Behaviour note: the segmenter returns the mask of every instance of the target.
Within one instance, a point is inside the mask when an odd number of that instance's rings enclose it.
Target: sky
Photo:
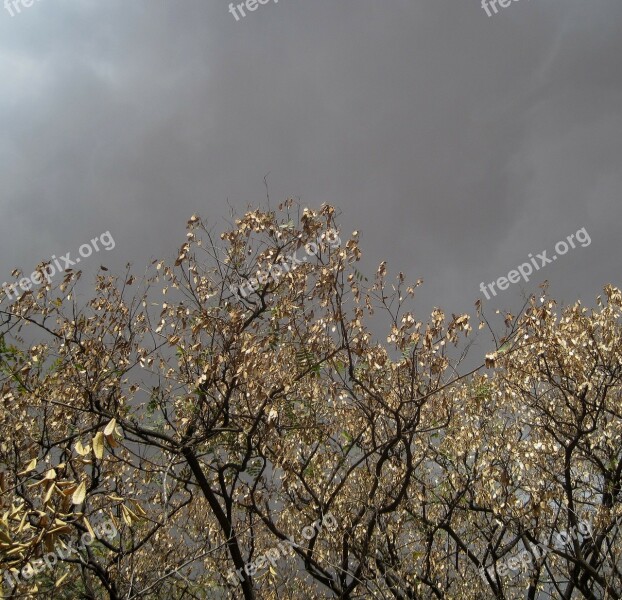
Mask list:
[[[515,0],[489,17],[478,0],[270,0],[236,19],[225,0],[36,0],[28,6],[0,6],[0,221],[1,225],[0,285],[16,266],[29,274],[41,260],[62,256],[106,231],[115,239],[114,247],[83,258],[80,266],[90,277],[101,264],[119,273],[129,261],[140,274],[153,258],[174,258],[185,237],[185,222],[196,212],[221,231],[231,206],[241,212],[249,205],[266,205],[265,176],[273,208],[289,196],[314,209],[326,201],[339,208],[343,233],[359,230],[363,273],[371,275],[382,260],[411,280],[424,279],[415,308],[423,319],[434,305],[456,313],[473,313],[475,300],[485,301],[486,310],[514,309],[546,279],[552,295],[563,303],[592,303],[607,282],[620,286],[620,227],[622,212],[622,2],[618,0]],[[479,284],[496,281],[543,251],[555,254],[555,244],[582,229],[590,238],[538,270],[527,282],[513,283],[486,301]]]

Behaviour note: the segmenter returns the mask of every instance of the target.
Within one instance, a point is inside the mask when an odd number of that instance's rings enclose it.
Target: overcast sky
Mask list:
[[[491,308],[509,308],[546,278],[558,300],[591,302],[608,281],[620,286],[620,228],[622,221],[622,2],[618,0],[516,0],[489,18],[478,0],[273,0],[236,21],[224,0],[36,0],[32,6],[0,10],[0,157],[2,246],[0,285],[17,265],[29,274],[40,260],[65,254],[109,229],[117,245],[82,261],[85,272],[104,264],[117,271],[129,260],[141,272],[151,257],[173,257],[185,238],[185,221],[196,211],[217,225],[231,205],[239,209],[264,201],[266,173],[273,205],[291,196],[314,208],[327,201],[341,208],[343,231],[360,230],[367,273],[382,260],[411,279],[424,278],[420,309],[438,305],[454,312],[472,312],[482,282],[492,282],[545,249],[550,257],[557,242],[585,227],[592,244],[577,247],[539,271],[532,282],[512,285],[488,303]]]

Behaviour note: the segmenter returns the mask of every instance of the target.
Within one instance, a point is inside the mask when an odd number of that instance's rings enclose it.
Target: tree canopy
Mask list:
[[[0,306],[0,568],[3,572],[3,597],[147,599],[151,598],[342,598],[477,600],[484,598],[622,598],[620,515],[622,466],[621,361],[621,291],[608,284],[592,309],[576,303],[561,310],[545,291],[528,299],[519,315],[502,314],[501,330],[495,330],[478,303],[474,326],[486,334],[491,346],[479,357],[469,314],[446,316],[439,307],[422,321],[412,312],[418,281],[409,285],[401,273],[391,279],[383,261],[370,282],[356,267],[361,256],[357,231],[346,237],[331,206],[304,210],[287,201],[276,210],[249,210],[217,238],[197,215],[189,220],[187,237],[174,264],[155,261],[145,275],[98,273],[92,296],[84,300],[78,289],[81,272],[68,271],[58,287],[47,282]],[[89,532],[93,541],[73,553],[61,552]],[[114,524],[115,536],[94,535],[108,522]],[[47,565],[45,557],[60,550],[63,557]],[[476,367],[465,369],[465,357],[475,355]]]

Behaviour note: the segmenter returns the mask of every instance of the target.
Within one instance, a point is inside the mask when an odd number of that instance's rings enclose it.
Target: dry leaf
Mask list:
[[[104,436],[108,436],[112,435],[115,429],[116,424],[116,420],[114,417],[106,426],[104,430]]]
[[[85,525],[88,531],[91,535],[94,540],[97,537],[90,523],[86,517],[86,515],[83,519]]]
[[[94,454],[97,458],[101,460],[104,454],[104,435],[102,432],[98,432],[93,439],[93,450]]]
[[[19,473],[17,474],[22,475],[28,473],[32,471],[36,468],[37,464],[37,459],[33,458],[29,463],[26,468],[26,469]]]
[[[86,494],[86,482],[83,480],[73,494],[72,499],[72,504],[77,505],[82,504],[85,498]]]
[[[80,440],[78,440],[75,445],[74,448],[77,453],[81,456],[85,456],[90,450],[90,446],[88,446],[85,449]]]

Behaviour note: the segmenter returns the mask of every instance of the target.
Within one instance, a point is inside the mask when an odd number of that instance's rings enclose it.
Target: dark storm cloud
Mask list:
[[[536,0],[516,2],[489,19],[477,0],[327,0],[270,2],[237,22],[228,11],[228,3],[213,0],[102,2],[42,0],[12,18],[5,10],[0,16],[0,73],[3,86],[0,162],[3,247],[1,284],[17,264],[30,272],[39,259],[71,250],[108,229],[116,239],[115,251],[92,259],[119,267],[129,260],[141,269],[152,256],[172,256],[183,240],[185,221],[195,210],[217,222],[227,211],[227,200],[237,208],[266,199],[263,178],[267,172],[273,203],[293,195],[309,206],[331,201],[342,209],[344,230],[361,229],[365,269],[371,270],[383,259],[412,278],[425,278],[422,306],[442,305],[455,312],[471,310],[481,281],[491,281],[585,225],[593,241],[589,248],[575,250],[542,273],[568,302],[580,295],[589,300],[618,273],[622,91],[620,73],[622,5],[616,0]],[[511,288],[494,300],[500,306],[514,306],[520,292]]]

